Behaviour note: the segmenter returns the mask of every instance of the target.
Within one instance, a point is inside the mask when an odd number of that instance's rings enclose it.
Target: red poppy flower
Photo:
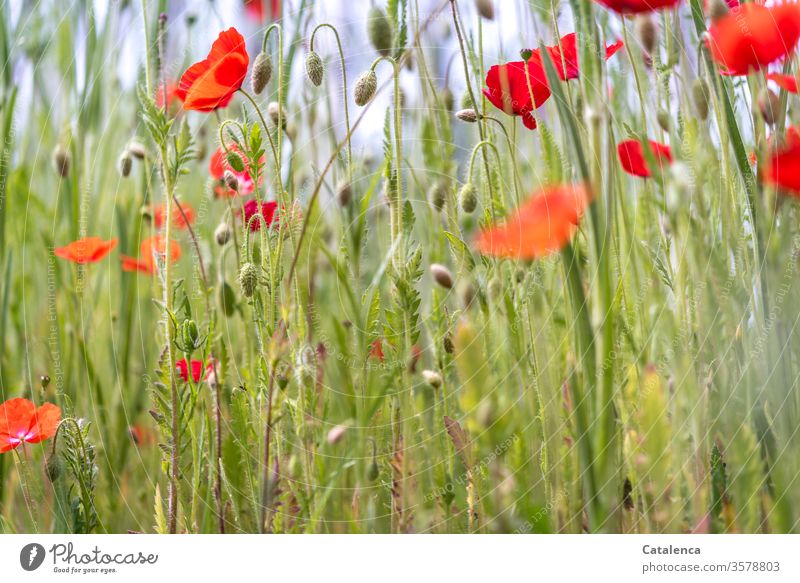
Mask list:
[[[244,216],[244,223],[250,226],[250,231],[258,231],[261,227],[262,218],[257,218],[250,223],[250,219],[258,214],[258,201],[254,200],[250,200],[243,204]],[[261,208],[261,214],[268,227],[272,225],[276,218],[277,202],[263,202]]]
[[[137,259],[129,256],[121,255],[122,267],[123,271],[132,272],[140,272],[148,274],[156,274],[157,268],[156,255],[162,263],[166,258],[166,240],[162,235],[157,235],[146,239],[140,244],[140,257]],[[179,244],[173,239],[171,239],[169,256],[172,263],[178,261],[181,255],[181,249]]]
[[[671,8],[679,4],[682,0],[594,0],[598,3],[611,10],[621,14],[636,14],[650,12],[663,9]]]
[[[782,74],[778,73],[770,73],[766,75],[767,79],[775,82],[781,88],[788,92],[796,94],[798,93],[798,84],[797,77],[793,75]]]
[[[707,42],[713,58],[725,75],[746,75],[753,71],[764,67],[791,54],[800,39],[800,5],[793,3],[780,4],[769,8],[757,3],[746,3],[732,10],[725,16],[714,22],[709,29]]]
[[[249,17],[260,23],[263,22],[265,14],[265,7],[264,0],[244,0],[245,9]],[[277,20],[280,19],[280,12],[281,4],[280,0],[271,0],[271,11],[270,13],[273,20]]]
[[[115,248],[118,242],[116,238],[106,241],[98,237],[86,237],[68,244],[63,247],[55,248],[54,252],[56,256],[73,262],[79,264],[96,263],[102,259]]]
[[[483,90],[484,94],[493,105],[509,115],[521,116],[526,127],[532,130],[536,128],[536,121],[531,112],[542,105],[550,96],[550,91],[543,68],[539,59],[531,58],[528,62],[526,75],[526,63],[521,61],[492,66],[487,73],[486,82],[487,88]],[[530,89],[527,83],[530,79]],[[533,104],[531,98],[533,94]]]
[[[548,46],[546,48],[561,80],[564,81],[579,78],[579,69],[577,43],[576,33],[572,32],[562,37],[559,44]],[[609,59],[624,46],[623,40],[618,40],[605,48],[605,59]],[[538,50],[532,51],[537,59],[539,57]]]
[[[228,149],[239,154],[244,164],[244,168],[242,172],[238,172],[233,169],[228,162],[225,150],[220,146],[212,155],[209,162],[209,170],[211,177],[219,182],[214,189],[216,197],[235,196],[236,192],[223,183],[223,178],[226,171],[231,171],[237,179],[239,189],[238,193],[243,196],[247,196],[253,192],[255,186],[250,174],[248,160],[235,143],[228,145]],[[262,158],[259,162],[259,169],[263,166],[265,158]]]
[[[537,259],[561,249],[570,239],[580,221],[589,198],[586,188],[581,185],[565,185],[546,188],[522,205],[513,215],[503,222],[483,230],[478,235],[475,244],[478,251],[486,255],[524,259]]]
[[[180,229],[185,229],[190,225],[194,223],[195,217],[194,211],[187,203],[182,203],[181,206],[185,214],[181,214],[177,206],[173,208],[173,225]],[[158,228],[163,227],[166,223],[166,217],[167,209],[165,204],[160,204],[151,209],[154,224]]]
[[[617,147],[617,151],[622,168],[629,174],[640,177],[650,177],[652,173],[646,161],[642,144],[639,140],[630,139],[620,142]],[[669,165],[672,161],[671,149],[666,145],[650,140],[649,142],[651,155],[662,169],[664,165]]]
[[[178,107],[181,100],[178,94],[178,87],[172,82],[165,83],[159,83],[156,93],[155,102],[157,107],[160,109],[166,106],[169,111],[172,111]]]
[[[59,407],[50,403],[46,403],[37,408],[33,402],[23,398],[15,398],[0,404],[0,454],[16,448],[23,443],[38,443],[51,437],[55,434],[60,418],[61,413]]]
[[[208,112],[228,105],[234,94],[242,85],[246,75],[249,63],[249,57],[246,51],[244,38],[234,27],[219,34],[205,60],[193,64],[181,77],[178,89],[174,94],[184,102],[184,109]]]
[[[197,383],[201,381],[203,377],[203,362],[199,360],[191,360],[191,366],[192,378],[195,383]],[[176,368],[184,382],[188,382],[188,367],[186,359],[181,359],[176,362]]]
[[[771,151],[766,164],[765,181],[770,184],[782,189],[789,195],[800,197],[800,131],[796,128],[789,128],[785,135],[783,146],[776,151]]]

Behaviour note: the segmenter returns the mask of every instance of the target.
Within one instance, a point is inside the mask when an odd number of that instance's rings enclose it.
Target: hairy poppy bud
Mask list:
[[[368,467],[366,476],[369,481],[373,482],[378,479],[379,475],[379,468],[376,460],[374,456],[372,461]]]
[[[725,16],[729,13],[729,7],[725,0],[710,0],[707,4],[707,12],[712,24]]]
[[[236,301],[234,291],[228,283],[223,281],[220,286],[219,297],[220,305],[224,314],[228,317],[233,316],[236,310]]]
[[[45,468],[48,479],[51,483],[56,481],[63,474],[63,466],[60,457],[57,453],[55,453],[47,458]]]
[[[488,20],[493,20],[495,15],[494,10],[494,5],[492,0],[475,0],[476,8],[480,16]]]
[[[236,172],[240,173],[244,172],[244,162],[242,158],[236,151],[232,150],[228,150],[226,153],[226,160],[229,166]]]
[[[460,105],[462,109],[474,109],[475,105],[469,90],[465,90],[461,97],[461,101]]]
[[[270,102],[268,105],[267,112],[270,119],[275,126],[282,125],[282,129],[286,129],[287,122],[285,114],[283,112],[282,108],[278,102]]]
[[[447,111],[452,111],[454,107],[455,102],[455,98],[452,92],[449,88],[444,88],[441,93],[442,102]]]
[[[239,184],[238,179],[234,173],[230,170],[226,170],[223,175],[223,179],[226,186],[233,191],[238,192],[239,188]]]
[[[709,110],[709,99],[708,88],[705,82],[701,79],[696,79],[692,85],[692,95],[697,115],[700,120],[704,121],[708,118]]]
[[[324,64],[319,54],[314,51],[310,51],[306,56],[305,65],[307,75],[312,84],[319,87],[322,83],[324,72]]]
[[[214,235],[216,241],[219,246],[223,246],[228,243],[232,235],[232,231],[228,223],[224,222],[219,224],[215,231]]]
[[[423,370],[422,375],[426,383],[435,389],[440,388],[443,380],[441,374],[435,371],[431,370]]]
[[[364,106],[372,99],[377,89],[377,76],[374,70],[370,69],[359,77],[355,84],[354,93],[355,103],[359,106]]]
[[[256,95],[261,94],[266,87],[270,80],[272,75],[272,62],[270,56],[264,52],[260,52],[254,60],[251,77],[251,88]]]
[[[244,296],[249,298],[253,296],[258,284],[258,267],[254,264],[250,262],[246,262],[241,267],[239,275],[239,282]]]
[[[430,195],[431,204],[437,211],[441,211],[445,204],[447,196],[448,186],[446,182],[441,180],[435,182],[431,188]]]
[[[135,141],[131,141],[128,146],[128,152],[134,157],[140,160],[144,159],[146,155],[146,150],[144,146],[141,142]]]
[[[70,156],[67,150],[60,144],[54,149],[53,156],[53,163],[56,170],[62,178],[68,178],[70,166]]]
[[[645,52],[649,55],[653,53],[657,46],[658,36],[658,31],[656,23],[652,16],[648,13],[642,13],[637,16],[635,20],[635,31],[638,39]]]
[[[118,163],[119,171],[122,177],[127,177],[130,175],[132,168],[132,158],[129,151],[125,151],[120,157]]]
[[[478,114],[473,108],[459,110],[455,115],[458,119],[465,122],[470,123],[474,123],[478,121]]]
[[[338,203],[341,207],[346,207],[349,203],[352,198],[352,190],[351,186],[349,182],[344,180],[338,184],[336,191],[336,199]]]
[[[765,87],[761,92],[758,99],[758,105],[762,118],[766,124],[771,126],[776,124],[780,110],[780,99],[777,94]]]
[[[451,289],[453,285],[453,278],[451,272],[443,265],[434,262],[430,267],[430,271],[437,284],[447,289]]]
[[[462,209],[465,213],[470,214],[477,208],[477,197],[475,189],[471,182],[467,182],[462,187],[459,193],[459,201]]]
[[[466,309],[470,308],[475,301],[477,293],[474,284],[468,280],[462,280],[458,290],[462,305]]]
[[[671,122],[669,113],[663,109],[659,109],[657,113],[657,120],[659,125],[664,132],[669,132],[671,127]]]
[[[390,56],[393,43],[393,33],[391,23],[384,11],[374,5],[369,11],[367,15],[367,31],[370,42],[377,52],[383,56]]]

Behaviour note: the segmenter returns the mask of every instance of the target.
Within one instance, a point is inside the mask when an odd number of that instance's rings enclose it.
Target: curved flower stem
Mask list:
[[[487,140],[484,140],[475,145],[472,151],[468,169],[468,181],[471,182],[475,158],[478,151],[485,147],[489,147],[495,154],[499,166],[501,163],[501,159],[497,147],[491,142]],[[492,218],[496,218],[496,212],[493,198],[489,197],[489,204]],[[517,192],[517,197],[519,200],[519,192]]]
[[[276,146],[260,107],[251,95],[245,90],[241,88],[239,90],[251,103],[254,107],[264,128],[264,131],[268,138],[276,167],[276,180],[280,185],[280,151]],[[243,127],[237,122],[230,120],[225,120],[220,126],[220,142],[226,153],[229,151],[224,142],[222,134],[223,127],[229,124],[236,124],[244,135]],[[282,190],[281,186],[278,190]]]
[[[521,194],[522,184],[518,169],[515,148],[506,128],[502,121],[491,116],[484,116],[484,119],[495,122],[500,128],[505,137],[509,151],[514,178],[516,201],[515,200],[517,206],[521,203]]]
[[[283,70],[284,66],[283,59],[283,30],[280,24],[274,22],[265,31],[262,41],[262,52],[266,52],[267,44],[271,33],[274,29],[278,31],[278,75],[277,79],[278,91],[278,115],[277,134],[278,138],[276,166],[276,172],[278,179],[278,183],[281,184],[280,193],[282,200],[282,190],[283,192],[281,173],[282,145],[283,111],[283,78],[284,74]],[[260,110],[251,96],[243,91],[254,105],[257,109],[266,130],[269,136],[269,131]],[[271,136],[269,141],[273,142]]]
[[[309,46],[310,50],[313,51],[315,35],[320,28],[328,28],[333,31],[336,39],[341,65],[343,85],[343,99],[347,136],[348,164],[348,179],[352,183],[352,152],[350,124],[348,100],[347,79],[344,54],[339,34],[337,30],[333,25],[327,23],[323,23],[316,26],[311,35]]]

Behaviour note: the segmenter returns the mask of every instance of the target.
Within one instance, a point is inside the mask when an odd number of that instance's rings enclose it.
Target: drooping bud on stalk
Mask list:
[[[476,110],[469,108],[471,109],[464,109],[460,110],[455,114],[458,119],[465,122],[470,123],[476,123],[479,119]]]
[[[462,306],[466,309],[469,309],[475,301],[477,293],[475,286],[469,279],[461,281],[458,287],[458,294],[460,298]]]
[[[370,69],[359,77],[356,81],[354,91],[355,103],[359,106],[364,106],[372,99],[377,89],[377,76],[374,70]]]
[[[659,109],[657,113],[657,120],[659,125],[664,132],[669,132],[671,128],[671,121],[669,113],[663,109]]]
[[[455,98],[451,90],[447,87],[442,90],[441,96],[442,102],[447,111],[452,111],[454,107],[455,103]]]
[[[68,177],[70,168],[70,156],[67,150],[60,144],[54,149],[53,156],[53,163],[56,170],[62,178]]]
[[[642,13],[637,16],[635,20],[635,33],[642,47],[647,54],[651,55],[656,48],[658,39],[658,31],[656,23],[651,14],[647,13]]]
[[[708,88],[705,82],[701,79],[697,79],[693,82],[692,89],[692,95],[697,115],[700,120],[704,121],[708,118],[709,110],[709,99]]]
[[[447,289],[451,289],[453,285],[453,276],[446,266],[436,263],[430,264],[430,271],[437,284]]]
[[[367,31],[370,42],[377,52],[383,56],[390,56],[393,44],[393,36],[392,25],[384,11],[374,5],[369,11],[367,17]]]
[[[338,203],[341,207],[346,207],[349,203],[352,198],[352,189],[350,183],[346,180],[342,180],[338,185],[336,191],[336,199]]]
[[[287,120],[285,114],[282,109],[279,103],[273,101],[268,104],[267,112],[270,119],[275,126],[278,126],[279,122],[282,126],[282,129],[286,130]]]
[[[251,77],[251,88],[256,95],[261,94],[266,87],[270,80],[272,75],[272,62],[270,56],[265,52],[260,52],[254,60]]]
[[[58,453],[54,453],[47,458],[45,466],[47,478],[52,483],[59,479],[63,472],[63,464]]]
[[[128,152],[134,157],[140,160],[144,159],[146,155],[146,150],[144,146],[141,142],[135,141],[131,141],[128,146]]]
[[[132,158],[129,151],[125,151],[119,158],[118,165],[119,171],[122,177],[127,177],[130,175],[132,168]]]
[[[470,214],[477,208],[477,197],[475,188],[472,183],[469,181],[463,185],[459,193],[459,201],[462,209],[465,213]]]
[[[440,388],[443,380],[441,374],[435,371],[431,370],[423,370],[422,373],[423,378],[428,385],[435,389]]]
[[[493,0],[475,0],[476,8],[480,16],[488,20],[493,20],[495,15],[494,11],[494,7]]]
[[[241,267],[239,275],[239,282],[244,296],[249,298],[253,296],[257,287],[258,281],[258,267],[254,264],[250,262],[246,262]]]
[[[772,126],[777,122],[780,111],[780,97],[768,88],[764,88],[761,92],[758,99],[758,105],[762,118],[767,125]]]
[[[445,204],[448,190],[448,184],[443,180],[438,180],[432,185],[430,193],[430,199],[431,203],[437,211],[441,211]]]
[[[236,299],[235,294],[231,286],[227,282],[223,281],[220,283],[219,296],[220,305],[224,314],[228,317],[233,316],[236,312]]]
[[[216,241],[219,246],[224,246],[231,239],[232,233],[231,227],[225,222],[221,222],[218,226],[215,231],[214,235]]]
[[[230,170],[226,170],[223,175],[223,179],[227,187],[232,190],[238,192],[239,188],[239,184],[238,179],[234,173]]]
[[[321,86],[324,73],[324,64],[319,54],[314,51],[310,51],[306,56],[305,65],[307,75],[312,84],[318,87]]]

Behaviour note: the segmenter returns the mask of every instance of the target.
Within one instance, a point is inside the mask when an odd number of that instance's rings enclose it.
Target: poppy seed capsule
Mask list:
[[[53,163],[56,170],[62,178],[68,178],[70,166],[70,156],[67,150],[60,144],[54,149],[53,156]]]
[[[319,54],[314,51],[310,51],[306,56],[305,65],[307,75],[312,84],[317,87],[321,86],[324,74],[324,64]]]
[[[701,79],[696,79],[692,85],[692,94],[695,107],[698,117],[701,121],[705,121],[708,117],[709,111],[709,101],[708,88],[705,82]]]
[[[372,99],[377,89],[377,76],[374,70],[370,69],[359,77],[355,84],[354,93],[355,103],[359,106],[364,106]]]
[[[765,87],[760,94],[758,100],[759,111],[760,111],[762,118],[767,125],[772,126],[776,124],[780,109],[780,98],[772,91]]]
[[[642,13],[637,16],[635,20],[635,31],[641,45],[645,52],[649,55],[653,53],[657,46],[658,36],[658,30],[654,18],[648,13]]]
[[[231,239],[232,233],[230,226],[224,222],[219,224],[214,233],[216,242],[220,246],[224,246]]]
[[[121,176],[126,178],[130,175],[132,168],[132,158],[129,152],[125,151],[120,157],[118,162],[118,166]]]
[[[478,120],[478,116],[477,112],[473,109],[463,109],[458,111],[455,115],[460,120],[469,123],[476,123]]]
[[[383,56],[390,56],[393,43],[393,35],[392,26],[386,14],[380,8],[373,6],[369,11],[367,17],[367,31],[370,42],[377,52]]]
[[[238,179],[234,173],[229,170],[224,171],[223,179],[226,186],[233,191],[238,192],[239,188],[239,184]]]
[[[249,298],[252,297],[255,292],[258,282],[258,269],[254,263],[246,262],[241,267],[239,275],[239,282],[244,296]]]
[[[469,215],[477,209],[477,197],[475,189],[471,182],[467,182],[462,187],[459,193],[459,199],[462,210]]]
[[[251,77],[251,88],[256,95],[261,94],[271,79],[272,71],[272,62],[270,56],[264,52],[260,52],[254,61]]]
[[[476,8],[481,17],[488,20],[493,20],[495,15],[494,10],[494,5],[492,0],[476,0],[475,2]]]
[[[451,272],[443,265],[436,263],[430,264],[430,271],[437,284],[447,289],[451,289],[453,285],[453,278]]]

